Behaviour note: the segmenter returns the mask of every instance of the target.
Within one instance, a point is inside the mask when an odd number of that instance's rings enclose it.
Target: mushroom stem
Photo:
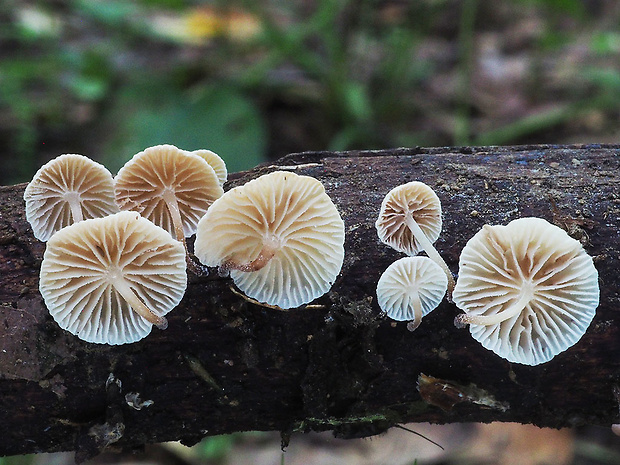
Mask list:
[[[530,301],[532,298],[531,292],[523,292],[517,302],[510,306],[505,310],[499,312],[493,315],[478,315],[460,314],[455,319],[455,326],[460,327],[465,327],[467,324],[482,325],[488,326],[498,324],[519,314]]]
[[[175,232],[175,237],[177,241],[182,242],[187,252],[187,248],[186,244],[184,231],[183,224],[178,203],[173,191],[166,187],[162,193],[162,197],[167,206],[169,211],[172,218],[174,228]]]
[[[414,292],[412,298],[412,305],[414,312],[414,319],[408,323],[407,328],[410,331],[414,331],[420,325],[422,318],[422,307],[420,299],[418,292]]]
[[[162,316],[159,316],[152,312],[146,305],[135,293],[129,284],[123,278],[118,278],[113,281],[113,286],[129,304],[133,310],[148,321],[162,330],[168,328],[168,323],[166,318]]]
[[[74,224],[75,223],[79,222],[84,219],[81,205],[79,197],[79,193],[75,192],[71,192],[71,193],[65,196],[67,201],[69,204]]]
[[[162,192],[162,197],[166,204],[172,219],[175,232],[175,237],[177,241],[182,242],[186,253],[186,268],[190,270],[194,274],[198,276],[205,276],[205,271],[199,267],[191,258],[188,250],[180,211],[176,197],[172,190],[167,188]]]
[[[452,294],[455,286],[455,282],[452,273],[446,263],[437,251],[431,242],[426,236],[420,227],[410,214],[405,214],[405,222],[413,234],[414,238],[419,244],[422,250],[424,250],[429,257],[443,269],[447,277],[448,282],[447,291],[448,300],[452,302]]]
[[[238,264],[231,260],[224,262],[221,266],[222,269],[227,270],[233,269],[246,272],[253,272],[262,269],[275,255],[279,248],[275,241],[267,241],[263,246],[256,259],[246,264]]]

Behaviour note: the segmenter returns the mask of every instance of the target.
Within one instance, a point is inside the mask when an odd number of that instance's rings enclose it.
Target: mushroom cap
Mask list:
[[[112,281],[119,277],[130,284],[138,297],[158,316],[163,316],[172,310],[181,300],[185,291],[187,279],[184,247],[167,232],[134,212],[120,212],[104,218],[86,220],[67,227],[58,232],[48,241],[40,273],[40,290],[50,314],[61,327],[88,342],[114,344],[122,344],[138,341],[150,333],[153,325],[133,310],[114,287]]]
[[[329,290],[341,269],[344,256],[344,224],[335,205],[326,193],[322,184],[314,178],[287,172],[276,171],[258,178],[229,191],[214,203],[199,223],[196,235],[195,255],[206,266],[219,266],[229,261],[241,264],[249,263],[257,258],[266,244],[277,248],[275,254],[263,268],[252,272],[231,270],[231,276],[239,289],[256,300],[285,309],[297,307],[313,300]]]
[[[585,332],[593,318],[599,302],[598,274],[592,260],[577,240],[571,238],[564,230],[539,218],[516,219],[505,226],[485,226],[468,241],[461,254],[459,264],[459,276],[453,297],[455,304],[469,315],[494,315],[518,301],[523,292],[531,292],[532,297],[521,313],[498,324],[486,325],[470,324],[470,332],[483,346],[509,361],[529,365],[544,363],[576,343]]]
[[[35,238],[45,242],[57,231],[74,223],[70,201],[78,202],[84,219],[102,217],[120,211],[114,200],[114,188],[112,176],[104,166],[82,155],[74,154],[64,154],[46,163],[37,171],[32,180],[26,187],[24,194],[26,217],[32,227]]]
[[[213,202],[223,194],[223,190],[212,167],[200,156],[179,149],[172,145],[159,145],[148,148],[137,154],[121,168],[114,179],[116,200],[121,210],[131,210],[136,211],[173,235],[175,234],[173,220],[163,196],[165,191],[172,192],[177,200],[183,225],[184,236],[188,237],[195,233],[198,222]]]
[[[189,153],[197,155],[204,159],[214,170],[221,186],[223,186],[227,179],[228,172],[224,161],[221,157],[214,152],[210,150],[204,149],[198,149],[200,150],[195,150]]]
[[[420,256],[402,258],[394,262],[387,268],[378,281],[376,293],[379,306],[390,318],[399,321],[414,321],[414,300],[417,296],[421,304],[422,316],[426,315],[436,308],[441,302],[446,292],[447,286],[447,278],[442,268],[429,258]]]
[[[405,222],[405,217],[410,214],[432,244],[439,238],[442,228],[441,205],[439,198],[429,186],[419,181],[414,181],[396,187],[387,194],[382,203],[379,216],[375,224],[379,239],[383,242],[396,250],[411,256],[417,254],[421,249],[412,232]]]

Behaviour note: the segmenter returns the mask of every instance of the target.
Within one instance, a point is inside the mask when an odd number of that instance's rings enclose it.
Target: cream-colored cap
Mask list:
[[[378,281],[376,292],[379,306],[389,318],[399,321],[413,321],[411,329],[415,329],[419,325],[422,318],[438,306],[446,293],[447,285],[447,278],[440,266],[428,258],[419,256],[402,258],[393,263],[387,268]]]
[[[214,169],[201,157],[180,149],[172,145],[160,145],[148,148],[137,154],[123,166],[114,179],[116,200],[121,210],[131,210],[136,211],[157,225],[162,227],[181,241],[195,233],[198,222],[213,202],[224,193]]]
[[[457,317],[457,325],[470,324],[471,335],[486,348],[512,362],[530,365],[544,363],[573,345],[582,337],[593,318],[599,302],[598,274],[591,258],[577,240],[571,238],[564,230],[539,218],[522,218],[511,222],[505,226],[486,226],[468,241],[461,254],[459,265],[459,276],[454,293],[454,303],[466,313]]]
[[[342,266],[344,255],[344,224],[335,206],[318,180],[288,172],[273,172],[231,190],[215,201],[200,222],[196,233],[195,254],[204,265],[229,269],[234,282],[246,295],[259,301],[285,309],[296,307],[309,302],[322,295],[330,289]]]
[[[164,329],[168,325],[164,316],[180,303],[186,288],[185,251],[181,243],[173,239],[169,233],[134,212],[120,212],[104,218],[85,220],[65,228],[58,232],[48,241],[40,273],[40,290],[50,314],[61,327],[89,343],[123,344],[138,341],[150,333],[153,323]]]
[[[429,241],[433,243],[437,240],[442,230],[441,203],[434,191],[427,185],[421,182],[414,181],[396,187],[387,194],[382,203],[379,216],[375,224],[379,238],[384,243],[399,251],[411,256],[424,249],[420,244],[419,240],[414,237],[414,232],[407,226],[407,218],[412,218],[419,226]]]
[[[221,186],[227,181],[227,176],[228,174],[226,165],[223,159],[217,154],[210,150],[202,149],[198,149],[200,150],[195,150],[189,153],[197,155],[204,159],[214,170]]]
[[[84,156],[76,154],[64,154],[48,162],[40,168],[26,188],[24,194],[26,217],[32,227],[35,238],[45,242],[57,231],[69,225],[84,219],[103,217],[119,211],[114,199],[114,191],[112,175],[104,166]]]

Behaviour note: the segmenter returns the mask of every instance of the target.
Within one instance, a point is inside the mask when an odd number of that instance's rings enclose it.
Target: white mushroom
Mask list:
[[[200,150],[195,150],[189,153],[197,155],[204,159],[214,170],[221,186],[223,186],[227,179],[228,174],[226,166],[224,160],[217,154],[210,150],[202,149],[198,149]]]
[[[486,226],[468,241],[462,252],[459,263],[459,277],[454,293],[454,302],[466,314],[459,315],[455,321],[458,327],[469,324],[471,335],[484,346],[510,361],[530,365],[544,363],[577,342],[585,332],[595,314],[599,301],[598,274],[592,260],[577,240],[571,238],[560,228],[538,218],[522,218],[511,222],[506,226]]]
[[[286,309],[296,307],[309,302],[322,295],[330,289],[342,266],[344,255],[344,224],[335,206],[326,193],[322,184],[316,179],[287,172],[273,172],[228,191],[220,199],[216,200],[199,223],[196,235],[195,254],[204,265],[229,270],[236,285],[248,296],[260,302]]]
[[[40,290],[50,314],[62,328],[89,342],[113,344],[121,344],[138,341],[150,333],[153,324],[165,330],[168,321],[163,317],[179,303],[185,291],[187,279],[185,269],[185,252],[181,243],[173,239],[169,233],[133,212],[121,212],[104,218],[85,220],[65,228],[53,235],[48,242],[40,272]]]
[[[137,154],[123,166],[114,179],[116,200],[121,210],[133,210],[160,226],[185,244],[185,238],[195,233],[198,222],[213,202],[224,193],[214,169],[201,157],[171,145],[160,145],[148,148]]]
[[[376,292],[379,306],[390,318],[399,321],[411,321],[407,328],[412,331],[418,327],[423,317],[436,308],[442,300],[447,288],[447,278],[441,267],[427,257],[405,257],[394,262],[387,268],[378,281]]]
[[[46,241],[57,231],[69,225],[84,219],[102,217],[119,211],[114,199],[113,179],[109,171],[102,165],[84,156],[76,154],[64,154],[50,161],[41,167],[27,186],[24,193],[26,217],[32,227],[35,237],[42,241]]]

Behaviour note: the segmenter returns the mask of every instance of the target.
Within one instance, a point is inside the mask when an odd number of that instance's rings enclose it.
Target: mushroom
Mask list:
[[[149,334],[153,324],[164,330],[168,326],[164,315],[171,311],[180,301],[186,288],[185,253],[182,244],[172,238],[169,233],[134,212],[120,212],[104,218],[90,219],[71,225],[54,234],[48,242],[40,270],[40,290],[50,314],[61,327],[88,342],[115,344],[123,344],[137,341]]]
[[[195,150],[189,153],[197,155],[204,159],[214,170],[219,182],[222,187],[227,179],[227,169],[224,160],[211,150],[201,149],[199,150]]]
[[[390,265],[379,279],[376,292],[379,306],[390,318],[399,321],[410,321],[408,328],[411,331],[415,330],[421,322],[422,317],[428,314],[438,306],[446,292],[447,286],[447,278],[441,267],[427,257],[406,257],[398,260]]]
[[[573,239],[562,229],[539,218],[516,219],[505,226],[485,226],[468,241],[461,254],[459,264],[459,277],[454,293],[454,303],[466,313],[456,317],[455,324],[460,327],[469,324],[471,335],[485,347],[512,362],[535,365],[546,362],[578,341],[585,332],[595,314],[599,301],[598,274],[592,260],[577,240]]]
[[[185,238],[195,233],[198,222],[213,202],[223,194],[223,190],[213,168],[200,156],[179,149],[172,145],[160,145],[148,148],[137,154],[121,168],[114,180],[116,200],[121,210],[133,210],[169,232],[185,245]]]
[[[64,154],[48,162],[39,169],[25,189],[24,194],[26,217],[32,227],[35,238],[45,242],[57,231],[71,224],[85,219],[102,217],[119,211],[114,199],[114,192],[112,175],[104,166],[82,155],[74,154]]]
[[[195,244],[195,254],[202,264],[228,271],[238,288],[248,296],[260,302],[286,309],[296,307],[309,302],[328,291],[340,271],[344,256],[344,224],[335,206],[318,180],[288,172],[277,171],[258,178],[227,192],[211,206],[198,225]]]
[[[433,245],[442,230],[441,203],[434,191],[427,185],[421,182],[414,181],[396,187],[387,194],[382,203],[379,216],[375,224],[380,241],[397,250],[411,256],[416,254],[421,250],[425,251],[429,258],[439,265],[446,274],[448,284],[447,291],[450,299],[455,285],[451,271]]]

